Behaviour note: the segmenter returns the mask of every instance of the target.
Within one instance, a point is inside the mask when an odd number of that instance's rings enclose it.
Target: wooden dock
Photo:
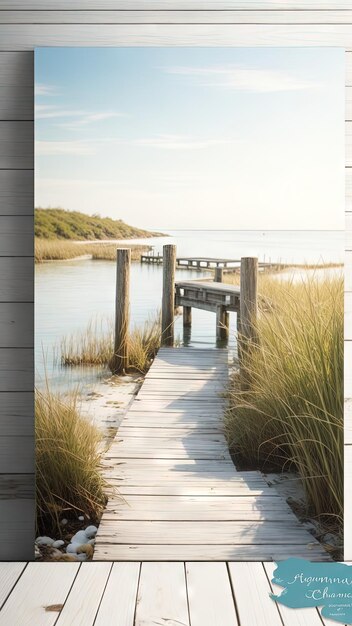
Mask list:
[[[106,477],[117,491],[110,498],[99,527],[94,554],[94,560],[141,561],[261,561],[281,560],[293,556],[319,561],[329,560],[329,556],[315,539],[301,525],[287,504],[264,480],[261,474],[255,471],[237,471],[231,459],[223,431],[222,418],[225,402],[222,393],[228,379],[228,351],[223,349],[161,348],[134,403],[124,419],[115,439],[106,456]]]
[[[276,603],[268,596],[271,591],[277,592],[282,589],[270,583],[275,567],[274,563],[154,562],[142,562],[110,563],[0,563],[0,626],[127,626],[294,626],[331,626],[338,623],[322,617],[318,609],[310,608],[292,610]]]

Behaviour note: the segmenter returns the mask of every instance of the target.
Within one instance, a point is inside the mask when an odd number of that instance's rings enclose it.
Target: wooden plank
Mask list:
[[[0,256],[33,256],[34,236],[34,225],[32,216],[0,216]]]
[[[331,0],[325,0],[284,0],[177,0],[177,10],[208,11],[225,11],[252,10],[265,11],[279,10],[283,11],[294,10],[325,10],[331,11]],[[175,2],[170,0],[60,0],[60,10],[127,10],[140,11],[146,9],[155,11],[175,9]],[[1,0],[0,10],[57,10],[57,3],[53,0]],[[335,0],[333,10],[350,10],[350,0]]]
[[[184,564],[182,563],[155,563],[142,563],[135,622],[135,626],[145,626],[155,624],[168,624],[171,626],[190,626]]]
[[[33,350],[19,348],[14,350],[7,348],[0,348],[0,391],[32,391],[34,386],[33,375]]]
[[[310,545],[307,550],[307,544],[297,545],[273,545],[269,544],[257,545],[228,545],[218,544],[214,545],[204,544],[180,545],[182,544],[142,545],[114,544],[101,541],[96,545],[94,556],[95,560],[107,560],[130,561],[136,559],[142,561],[241,561],[251,562],[284,560],[290,557],[305,558],[309,555],[309,560],[322,562],[331,560],[328,554],[318,544]]]
[[[57,620],[59,609],[47,611],[47,607],[63,605],[67,597],[73,582],[78,572],[79,563],[29,563],[12,593],[5,604],[0,613],[0,626],[8,626],[12,624],[18,626],[53,626]]]
[[[0,121],[0,169],[33,169],[34,139],[34,126],[33,122],[27,121]],[[0,36],[1,41],[1,33]]]
[[[18,393],[16,392],[1,393],[0,411],[1,437],[12,436],[33,437],[34,423],[34,396],[33,392]]]
[[[251,522],[247,523],[226,521],[218,522],[184,522],[140,521],[136,522],[120,521],[109,522],[103,518],[99,528],[99,536],[107,543],[146,544],[181,544],[188,543],[192,545],[199,544],[209,545],[213,544],[248,545],[246,544],[257,545],[267,544],[276,545],[302,545],[305,538],[307,544],[315,541],[312,536],[306,532],[296,520],[284,525],[278,522]],[[284,526],[285,537],[281,535]]]
[[[27,170],[0,170],[0,215],[34,215],[34,188],[33,171]],[[2,55],[0,53],[0,60]]]
[[[238,622],[227,569],[226,563],[206,563],[186,563],[186,569],[187,585],[190,616],[192,626],[236,626]]]
[[[170,6],[170,10],[106,10],[102,11],[96,10],[45,10],[38,10],[34,13],[30,11],[0,11],[0,24],[120,24],[193,24],[209,23],[216,24],[344,24],[352,23],[352,10],[332,10],[327,11],[313,10],[230,10],[173,10]]]
[[[162,437],[171,438],[175,438],[186,437],[191,435],[195,436],[200,440],[203,438],[218,436],[218,437],[223,436],[221,426],[206,428],[197,424],[197,427],[191,429],[186,427],[178,428],[156,427],[152,428],[149,427],[127,426],[120,427],[118,431],[120,437],[127,438],[133,437],[142,438],[146,437],[151,438],[158,438]]]
[[[1,563],[0,568],[0,609],[8,597],[11,592],[17,581],[20,577],[26,566],[26,563]]]
[[[8,436],[0,434],[0,473],[19,473],[23,474],[28,473],[33,473],[35,470],[35,446],[34,435],[24,436],[16,434],[13,436]]]
[[[110,623],[113,617],[114,626],[134,626],[134,620],[137,590],[140,570],[140,563],[136,562],[132,563],[113,563],[112,568],[98,612],[94,626],[105,626]]]
[[[282,624],[276,603],[273,602],[269,596],[270,588],[262,563],[238,563],[228,563],[231,581],[234,592],[237,609],[241,626],[282,626]]]
[[[34,120],[34,87],[25,87],[21,85],[8,85],[5,90],[2,86],[0,89],[0,120]]]
[[[33,302],[34,296],[33,292],[34,288],[33,280],[34,276],[34,265],[29,258],[16,258],[0,257],[0,302]]]
[[[111,571],[112,564],[104,562],[97,562],[93,563],[82,563],[66,601],[57,621],[56,626],[87,626],[93,626],[105,588],[107,582]],[[58,564],[59,569],[61,564]]]
[[[22,303],[15,305],[12,303],[0,303],[0,347],[15,348],[32,348],[34,343],[34,331],[33,308],[32,304],[28,303]],[[1,217],[0,219],[0,228],[1,226]]]

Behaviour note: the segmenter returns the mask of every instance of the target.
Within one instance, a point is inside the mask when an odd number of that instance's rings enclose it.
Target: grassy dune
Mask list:
[[[229,394],[229,407],[226,417],[226,429],[229,443],[240,464],[260,468],[293,468],[297,470],[303,482],[312,514],[341,527],[343,508],[343,279],[309,280],[294,284],[261,277],[259,290],[272,305],[260,313],[257,325],[259,345],[251,349],[244,357],[244,372],[250,386],[244,390],[240,373],[234,376]]]
[[[101,217],[98,214],[90,216],[77,211],[70,211],[59,208],[35,208],[35,236],[39,238],[50,239],[75,240],[129,239],[134,238],[143,238],[159,236],[162,234],[160,233],[151,232],[128,225],[121,220],[116,220],[106,217]]]
[[[96,260],[107,260],[116,261],[116,250],[119,246],[114,243],[79,243],[70,241],[56,240],[50,240],[35,238],[35,263],[41,263],[50,260],[69,260],[83,255],[87,255]],[[131,247],[131,256],[132,260],[140,260],[140,256],[149,249],[148,247],[135,245]]]

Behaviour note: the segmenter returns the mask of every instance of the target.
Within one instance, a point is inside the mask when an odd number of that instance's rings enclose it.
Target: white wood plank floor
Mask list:
[[[329,560],[329,556],[298,521],[287,504],[264,480],[259,472],[237,471],[231,459],[223,431],[222,420],[225,401],[223,391],[228,379],[228,352],[224,349],[163,348],[159,352],[132,407],[126,416],[106,457],[106,475],[113,489],[99,527],[94,554],[94,560],[139,561],[225,561],[230,560],[267,561],[284,559],[291,555],[319,561]]]
[[[337,623],[322,619],[318,609],[313,608],[292,610],[274,603],[268,595],[272,589],[270,582],[274,568],[274,563],[208,562],[151,562],[89,563],[0,563],[0,626],[179,626],[330,626]]]

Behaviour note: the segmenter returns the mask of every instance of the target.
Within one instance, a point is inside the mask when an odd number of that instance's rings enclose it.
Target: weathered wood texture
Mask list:
[[[345,323],[344,327],[345,339],[344,361],[345,365],[344,374],[345,418],[345,474],[344,489],[345,495],[344,518],[344,560],[352,560],[352,504],[350,495],[352,488],[352,413],[351,409],[352,401],[352,279],[352,170],[351,147],[351,129],[352,123],[350,91],[352,84],[352,52],[345,54],[346,62],[346,98],[347,102],[346,109],[346,182],[345,186],[346,232],[345,279]]]
[[[33,50],[36,45],[153,45],[338,46],[352,49],[352,13],[350,0],[262,0],[162,0],[0,0],[0,216],[24,216],[33,214]],[[6,490],[7,498],[1,502],[1,515],[6,514],[7,522],[3,524],[3,535],[9,537],[9,542],[0,542],[0,558],[32,558],[33,515],[27,512],[23,496],[24,477],[14,474],[10,491]],[[33,266],[30,259],[16,255],[28,246],[26,226],[18,224],[17,237],[18,243],[12,251],[16,256],[0,258],[0,301],[13,304],[17,328],[21,337],[18,303],[33,303]],[[20,435],[23,426],[23,433],[33,432],[33,412],[30,392],[23,393],[22,380],[15,368],[12,372],[9,362],[7,378],[12,378],[11,387],[16,390],[23,411],[11,426]],[[348,496],[345,508],[345,557],[352,560],[352,502]],[[352,394],[351,371],[352,349],[350,340],[346,338],[346,393]],[[348,154],[346,197],[346,209],[352,211],[351,162]],[[352,292],[352,252],[346,252],[346,292]],[[346,53],[346,85],[352,87],[352,53]],[[9,445],[14,459],[21,456],[16,434]],[[345,479],[346,493],[350,495],[352,484],[352,462]],[[1,423],[1,434],[7,435],[10,420],[3,416]],[[25,478],[31,482],[32,495],[26,490],[26,499],[33,497],[34,474],[30,474]],[[0,330],[2,345],[8,346],[4,325]],[[21,532],[13,530],[20,517],[24,526]],[[34,342],[29,330],[23,347]],[[346,459],[350,457],[352,448],[346,446]],[[349,104],[346,119],[351,119]],[[27,451],[33,448],[28,438]],[[16,547],[10,538],[16,536]]]
[[[294,546],[296,554],[314,560],[329,560],[329,556],[298,521],[286,503],[264,480],[259,472],[237,472],[229,454],[222,423],[225,401],[221,395],[228,380],[228,350],[181,348],[161,348],[131,408],[121,425],[105,459],[106,478],[117,491],[112,493],[100,524],[96,541],[94,559],[99,560],[169,560],[173,550],[173,560],[205,561],[226,559],[242,560],[283,559]]]
[[[173,345],[174,341],[174,322],[175,300],[175,281],[176,259],[176,245],[163,245],[163,280],[162,303],[162,341],[163,345]]]
[[[275,568],[274,563],[237,563],[191,562],[169,563],[162,562],[146,563],[135,562],[103,563],[77,563],[0,563],[0,626],[72,626],[107,626],[112,623],[116,626],[151,626],[155,625],[186,626],[240,626],[332,626],[333,622],[322,617],[318,609],[288,609],[272,601],[268,595],[274,590],[270,582]],[[281,588],[276,586],[274,592],[278,592]]]
[[[116,275],[115,315],[115,333],[114,354],[111,365],[113,373],[118,374],[124,373],[128,366],[128,340],[129,328],[130,306],[129,292],[130,288],[130,276],[131,250],[122,248],[117,250]]]

